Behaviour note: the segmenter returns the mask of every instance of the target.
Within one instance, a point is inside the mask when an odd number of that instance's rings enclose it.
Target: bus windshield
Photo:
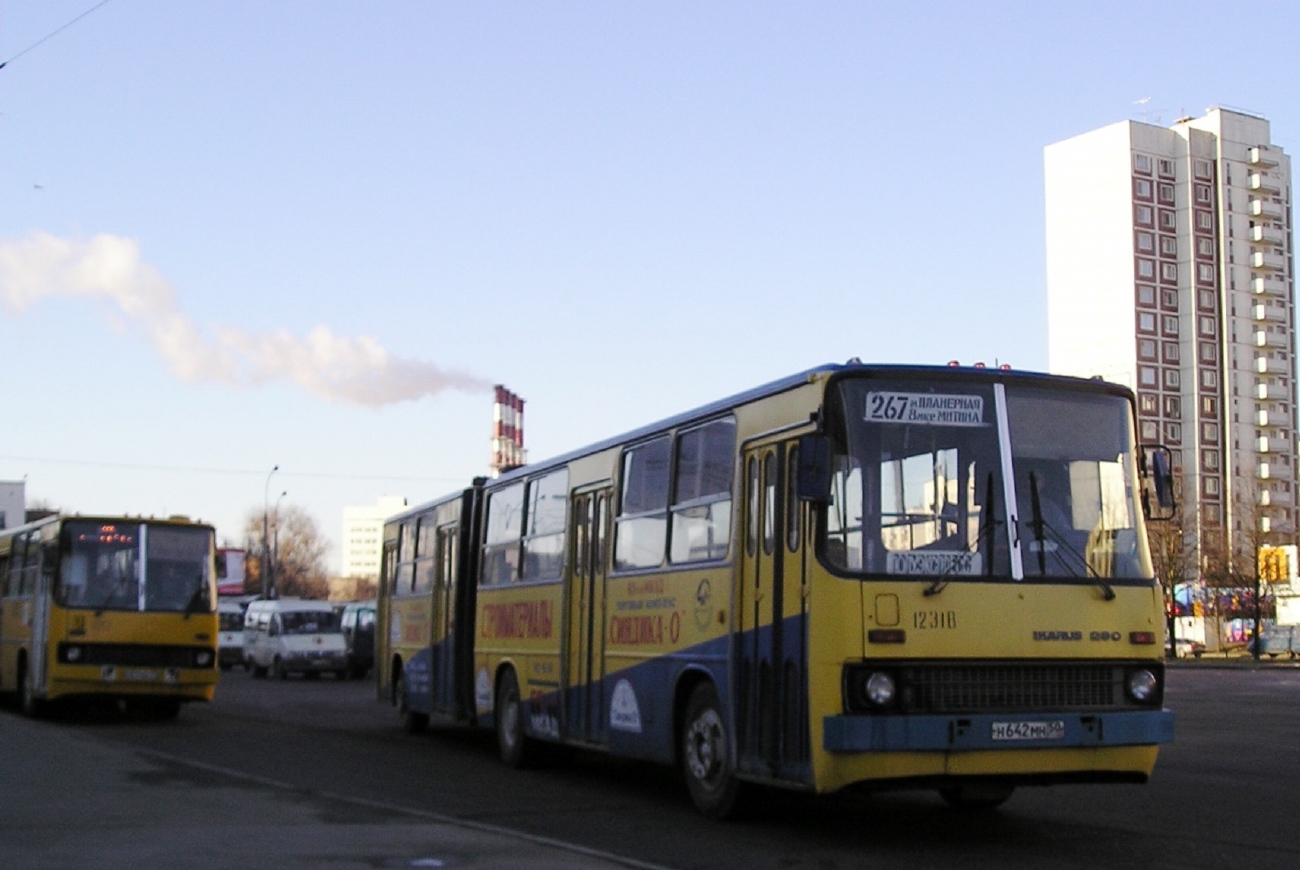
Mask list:
[[[834,475],[826,526],[825,557],[840,571],[936,578],[991,577],[1022,579],[1150,579],[1151,571],[1138,540],[1136,469],[1130,404],[1120,395],[977,382],[846,379],[828,404],[828,429],[834,444]]]
[[[207,612],[212,610],[211,530],[199,527],[175,527],[157,524],[100,523],[92,521],[70,521],[65,525],[57,599],[62,606],[98,609],[161,612]]]

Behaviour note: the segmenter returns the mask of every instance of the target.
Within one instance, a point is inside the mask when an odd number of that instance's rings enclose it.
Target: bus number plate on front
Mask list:
[[[136,668],[126,668],[119,671],[120,679],[124,681],[150,682],[160,679],[157,670]]]
[[[992,722],[992,740],[999,741],[1030,740],[1057,740],[1065,738],[1065,723],[1059,719],[1048,721],[1036,721]]]

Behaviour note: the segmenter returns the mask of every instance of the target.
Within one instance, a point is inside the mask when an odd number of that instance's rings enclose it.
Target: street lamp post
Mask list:
[[[271,568],[270,576],[273,593],[272,597],[278,597],[278,590],[276,584],[276,572],[278,568],[278,540],[279,518],[279,508],[281,500],[287,495],[287,490],[284,490],[277,499],[273,514],[274,521],[273,525],[272,538],[273,542],[270,562]]]
[[[267,476],[264,488],[264,504],[261,573],[261,593],[263,598],[268,598],[273,590],[273,584],[270,577],[270,555],[268,519],[269,507],[269,487],[272,476],[278,471],[279,465],[275,464]]]

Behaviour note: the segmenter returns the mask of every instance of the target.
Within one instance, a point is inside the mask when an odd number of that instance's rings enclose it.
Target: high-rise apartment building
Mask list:
[[[386,520],[405,509],[407,502],[404,497],[385,496],[378,499],[375,505],[345,507],[343,511],[343,527],[341,576],[347,578],[378,579],[382,553],[383,527]]]
[[[1270,534],[1270,543],[1294,543],[1297,531],[1297,439],[1296,330],[1290,158],[1271,142],[1269,121],[1252,114],[1216,107],[1199,118],[1182,118],[1169,128],[1128,120],[1050,145],[1045,150],[1049,365],[1053,372],[1103,378],[1128,385],[1138,394],[1140,440],[1170,446],[1189,504],[1197,503],[1197,538],[1202,546],[1211,530],[1232,535],[1252,526]]]

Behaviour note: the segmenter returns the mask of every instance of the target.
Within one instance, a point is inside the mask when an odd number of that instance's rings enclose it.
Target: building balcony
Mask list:
[[[1258,504],[1263,507],[1276,506],[1291,506],[1293,502],[1292,494],[1281,492],[1274,492],[1267,490],[1261,490],[1258,495]]]
[[[1261,356],[1255,358],[1254,368],[1257,373],[1262,374],[1288,374],[1290,373],[1288,364],[1284,361],[1267,357]]]
[[[1279,255],[1257,251],[1251,254],[1250,259],[1250,265],[1252,269],[1259,270],[1282,271],[1285,267],[1285,260]]]
[[[1281,276],[1269,274],[1257,276],[1251,279],[1251,289],[1254,294],[1260,296],[1284,298],[1286,294],[1286,284]]]
[[[1257,225],[1250,228],[1250,240],[1253,244],[1275,246],[1281,246],[1283,243],[1283,234],[1280,229],[1272,226]]]
[[[1287,318],[1287,311],[1285,308],[1260,304],[1252,306],[1253,319],[1257,322],[1285,323]]]
[[[1285,333],[1279,332],[1269,332],[1261,330],[1255,333],[1254,342],[1256,347],[1285,348],[1289,347],[1288,337]]]
[[[1275,167],[1279,164],[1276,149],[1266,146],[1252,146],[1248,152],[1247,163],[1252,167],[1265,169]]]
[[[1256,384],[1256,399],[1260,401],[1287,401],[1293,398],[1288,388],[1279,385],[1269,384]]]
[[[1276,181],[1269,176],[1262,173],[1253,173],[1249,176],[1247,186],[1250,191],[1275,195],[1280,192],[1280,187]]]
[[[1280,220],[1283,214],[1283,210],[1281,204],[1266,200],[1252,198],[1249,202],[1248,209],[1248,213],[1253,217],[1274,220]]]
[[[1287,427],[1290,422],[1290,417],[1276,410],[1262,408],[1256,411],[1256,425],[1261,428],[1265,428],[1274,429]]]

